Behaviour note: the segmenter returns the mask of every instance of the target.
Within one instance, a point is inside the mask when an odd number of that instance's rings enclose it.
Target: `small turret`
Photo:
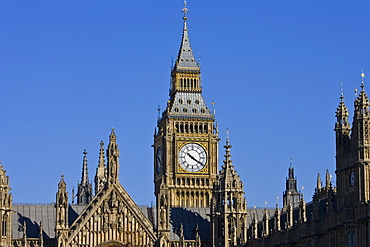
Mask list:
[[[336,154],[337,162],[339,161],[341,157],[347,153],[348,153],[349,149],[350,133],[350,125],[348,121],[349,113],[348,109],[345,104],[344,100],[344,96],[342,88],[342,84],[341,87],[340,102],[336,112],[336,116],[337,120],[335,124],[336,140]]]
[[[232,147],[229,142],[228,133],[227,131],[226,145],[224,146],[225,150],[225,158],[224,163],[215,183],[213,193],[213,197],[212,201],[216,202],[216,206],[212,208],[211,217],[212,227],[215,233],[214,239],[215,243],[214,246],[236,246],[238,242],[243,243],[247,241],[245,234],[244,227],[246,223],[246,219],[247,215],[246,210],[246,204],[244,198],[244,192],[243,185],[232,164],[230,150]]]
[[[361,74],[362,78],[361,89],[359,96],[356,99],[354,105],[354,117],[352,129],[352,137],[351,135],[352,142],[352,146],[359,151],[355,153],[359,161],[360,160],[370,160],[369,154],[370,148],[370,137],[367,133],[367,129],[369,124],[370,115],[369,108],[369,100],[365,90],[365,86],[364,79],[365,74],[363,73]]]

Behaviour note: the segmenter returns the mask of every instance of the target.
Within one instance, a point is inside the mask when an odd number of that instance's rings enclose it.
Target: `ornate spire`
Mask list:
[[[100,143],[99,161],[98,167],[100,167],[104,168],[105,167],[105,163],[104,148],[104,143],[103,139]]]
[[[292,203],[292,207],[295,208],[299,205],[299,197],[300,197],[299,193],[297,189],[297,180],[294,176],[294,169],[292,165],[292,157],[290,157],[290,166],[288,170],[288,177],[286,180],[286,189],[283,194],[283,203],[284,201],[283,207],[286,208],[287,208],[288,205],[286,204],[290,201]]]
[[[225,184],[229,182],[229,183],[233,181],[233,180],[237,180],[237,182],[241,182],[240,181],[239,175],[237,175],[233,165],[232,164],[231,156],[230,151],[232,147],[232,145],[230,145],[229,136],[229,132],[227,128],[226,137],[226,143],[224,146],[225,150],[225,154],[224,156],[225,158],[223,162],[225,164],[222,166],[222,170],[220,171],[219,178],[221,182],[221,183],[225,183]]]
[[[118,182],[119,165],[119,161],[118,159],[120,154],[117,143],[116,142],[116,135],[114,131],[114,128],[112,128],[111,133],[109,137],[109,141],[107,153],[108,162],[107,165],[107,175],[108,183]]]
[[[184,9],[183,7],[182,11],[184,14],[183,18],[184,22],[184,29],[186,29],[187,14],[188,10],[186,6],[187,6],[187,2],[185,0],[184,3]]]
[[[115,142],[116,140],[116,135],[114,129],[114,127],[112,127],[110,136],[109,137],[110,142]]]
[[[85,148],[83,154],[84,155],[83,158],[82,175],[81,184],[83,185],[87,185],[89,183],[88,174],[87,158],[87,154],[88,154]]]
[[[342,83],[341,81],[340,90],[340,103],[337,109],[336,113],[337,121],[336,125],[336,129],[341,129],[346,126],[349,127],[348,119],[349,115],[348,109],[345,104],[344,99],[344,95],[343,90]]]
[[[365,86],[364,77],[365,79],[365,74],[362,70],[361,76],[362,78],[361,87],[361,91],[358,97],[356,98],[355,103],[355,117],[359,117],[359,116],[367,114],[369,110],[369,102],[368,97],[364,88]]]
[[[60,181],[58,185],[58,187],[59,189],[66,188],[66,184],[64,178],[64,174],[62,174],[61,177]]]
[[[229,131],[227,130],[226,136],[225,153],[224,157],[225,157],[224,163],[215,183],[213,190],[213,199],[216,205],[213,209],[212,216],[212,226],[215,230],[215,232],[224,232],[224,236],[219,235],[217,238],[217,243],[214,245],[221,246],[236,246],[237,236],[244,236],[239,240],[244,243],[246,240],[244,233],[244,224],[246,221],[247,214],[246,207],[246,201],[244,197],[244,193],[243,184],[240,180],[240,176],[236,172],[232,164],[230,152],[231,147],[229,139]],[[226,228],[219,228],[223,226]]]
[[[214,116],[208,108],[202,96],[202,89],[200,73],[200,67],[195,58],[191,47],[188,32],[188,26],[187,22],[188,18],[188,8],[185,0],[184,5],[182,10],[184,23],[181,43],[175,64],[172,69],[171,74],[171,79],[170,98],[167,103],[167,107],[158,122],[159,123],[168,117],[175,118],[197,119],[206,120],[214,120]]]
[[[329,189],[331,186],[331,178],[329,177],[331,177],[329,172],[327,168],[326,173],[326,190],[330,190]]]
[[[292,166],[292,157],[290,157],[290,165],[288,174],[289,178],[290,179],[294,179],[294,168]]]
[[[188,20],[187,14],[189,10],[188,10],[186,1],[184,1],[184,9],[183,7],[182,11],[184,14],[183,18],[184,22],[183,27],[183,33],[182,40],[181,44],[176,63],[174,69],[176,71],[184,71],[189,70],[191,71],[196,70],[200,70],[200,69],[195,59],[191,48],[189,39],[188,34],[187,20]]]
[[[83,157],[82,174],[81,183],[79,184],[78,185],[77,200],[77,204],[81,205],[85,205],[89,203],[91,201],[92,197],[92,186],[90,182],[89,183],[88,173],[87,154],[86,148],[85,150],[84,148]]]
[[[58,185],[58,190],[56,196],[56,224],[57,222],[56,230],[58,234],[60,230],[61,231],[62,231],[68,228],[68,194],[66,188],[66,184],[64,180],[64,176],[62,173],[61,178],[61,179]]]
[[[318,173],[317,178],[317,183],[316,188],[318,193],[321,189],[321,184],[322,186],[321,180],[320,173]]]
[[[103,188],[105,183],[106,183],[107,179],[106,169],[105,165],[104,146],[104,142],[102,141],[101,140],[100,145],[99,160],[97,170],[96,168],[95,183],[95,194],[97,194],[99,190]]]

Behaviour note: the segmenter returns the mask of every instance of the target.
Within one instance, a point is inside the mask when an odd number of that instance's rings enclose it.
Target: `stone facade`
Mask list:
[[[277,204],[275,209],[259,208],[247,208],[243,183],[240,179],[231,160],[231,147],[229,139],[226,140],[223,165],[218,172],[218,150],[219,134],[213,111],[207,107],[202,95],[201,71],[190,45],[187,23],[187,10],[185,1],[183,35],[178,56],[171,72],[171,86],[167,106],[158,119],[153,144],[153,172],[155,188],[156,206],[139,208],[119,182],[119,150],[114,128],[110,134],[106,150],[103,140],[100,144],[99,161],[95,176],[94,194],[88,178],[87,163],[87,151],[83,152],[82,175],[76,195],[69,197],[63,175],[58,185],[55,203],[40,205],[29,205],[13,204],[9,184],[9,179],[4,169],[0,165],[0,240],[2,246],[44,247],[132,246],[184,247],[193,246],[370,246],[369,208],[370,192],[370,124],[369,101],[365,91],[364,78],[361,85],[361,91],[355,101],[354,119],[351,127],[348,121],[349,114],[342,93],[336,114],[337,120],[335,124],[336,142],[336,166],[337,186],[333,188],[328,171],[322,187],[320,173],[312,202],[306,203],[302,195],[297,190],[297,182],[292,164],[289,169],[282,209]]]

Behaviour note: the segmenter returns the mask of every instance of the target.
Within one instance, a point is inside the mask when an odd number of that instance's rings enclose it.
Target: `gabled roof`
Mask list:
[[[123,217],[129,216],[134,218],[142,232],[144,232],[154,243],[156,238],[154,232],[152,223],[143,212],[135,203],[120,183],[113,183],[101,190],[99,192],[79,215],[76,219],[70,226],[69,236],[66,244],[72,243],[75,237],[82,231],[88,228],[89,221],[93,216],[101,218],[100,221],[106,223],[106,227],[122,228],[126,226],[119,220]],[[107,218],[104,218],[104,215],[110,215],[113,217],[109,217],[109,222],[107,222]],[[100,229],[102,232],[104,229]]]

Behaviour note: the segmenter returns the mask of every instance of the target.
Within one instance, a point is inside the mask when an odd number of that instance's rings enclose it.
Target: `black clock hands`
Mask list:
[[[186,153],[191,159],[200,164],[203,165],[200,161],[198,161],[195,157],[188,153]]]

